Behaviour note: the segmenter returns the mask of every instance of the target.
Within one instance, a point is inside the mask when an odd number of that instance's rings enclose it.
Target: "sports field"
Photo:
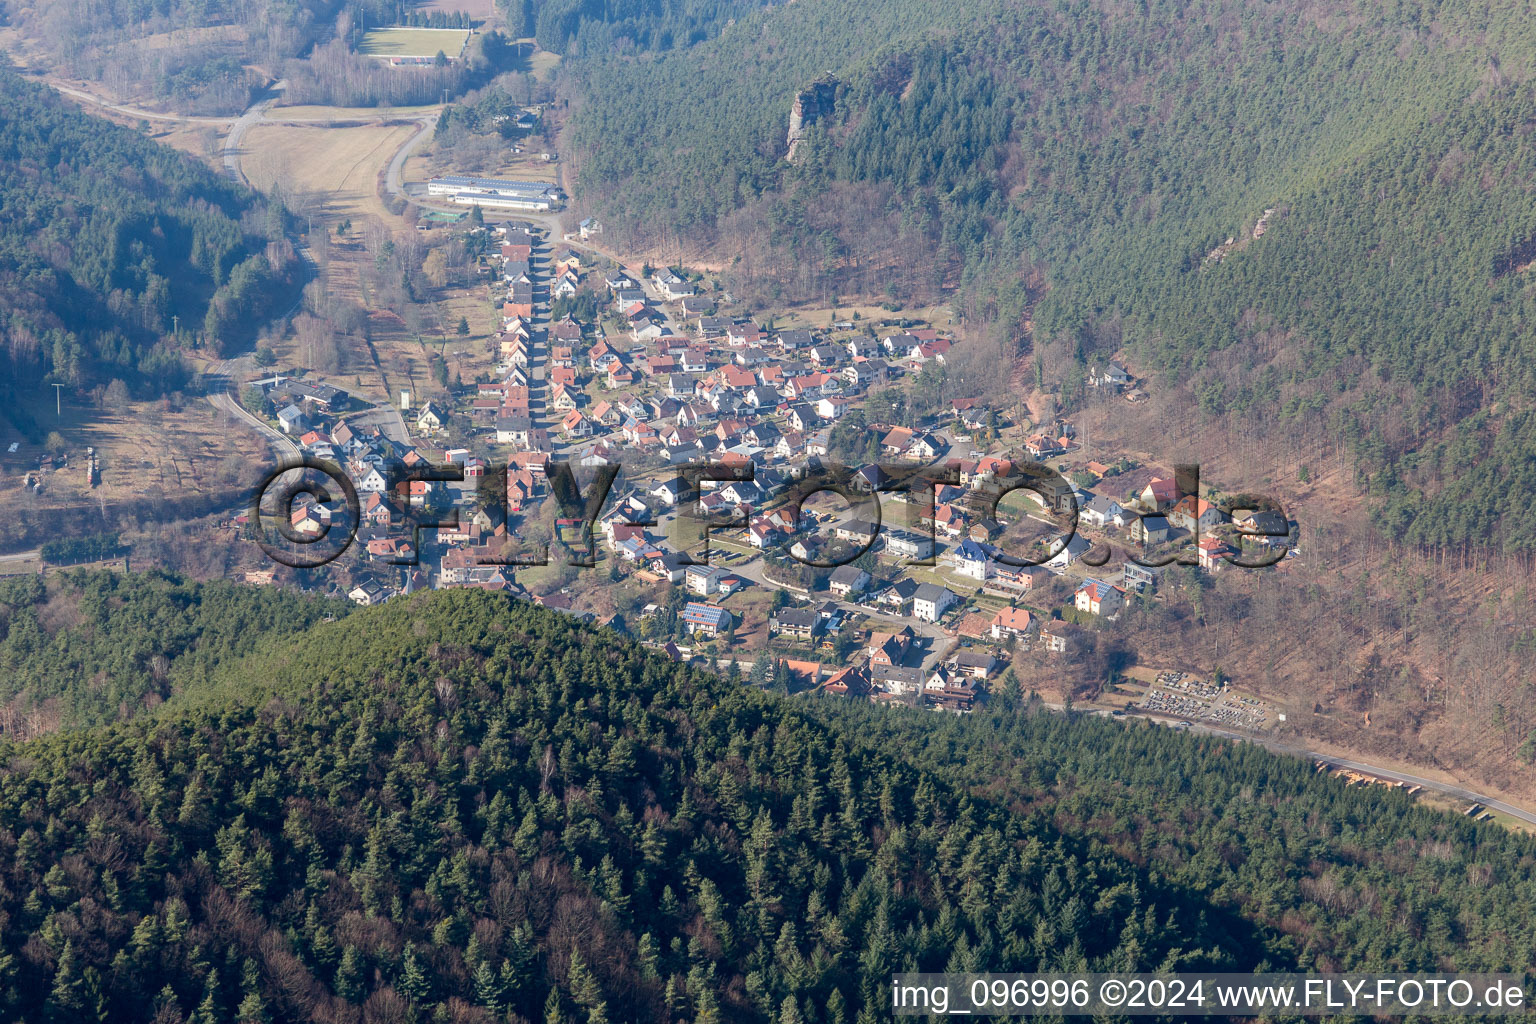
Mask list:
[[[470,34],[467,29],[441,29],[394,27],[372,29],[365,33],[357,49],[365,55],[380,57],[432,58],[439,52],[456,59],[462,54]]]

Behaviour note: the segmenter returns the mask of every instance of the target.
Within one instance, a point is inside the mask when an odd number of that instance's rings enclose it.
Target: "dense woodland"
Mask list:
[[[301,268],[284,233],[284,211],[189,158],[127,129],[87,114],[48,89],[0,69],[0,321],[5,363],[0,392],[54,381],[81,390],[118,388],[142,395],[159,395],[179,389],[189,380],[181,349],[198,343],[220,352],[248,342],[260,320],[293,300],[291,283]]]
[[[303,599],[292,594],[222,582],[198,583],[160,572],[126,574],[72,570],[51,578],[46,588],[37,577],[16,577],[0,583],[0,732],[26,736],[54,728],[94,725],[125,719],[159,703],[181,687],[202,680],[221,663],[249,652],[263,639],[270,641],[301,631],[324,618],[340,618],[354,606],[347,602]],[[93,558],[121,553],[115,542],[109,552],[91,551]]]
[[[690,46],[713,36],[733,20],[767,5],[772,0],[497,0],[510,25],[522,25],[525,34],[533,35],[542,49],[572,57],[602,54],[668,50]]]
[[[1524,12],[1445,0],[1365,10],[1351,4],[1147,3],[1110,8],[1066,1],[1037,4],[838,1],[755,13],[691,50],[643,59],[612,57],[572,66],[584,94],[574,133],[581,199],[619,235],[642,244],[684,238],[735,265],[743,293],[767,300],[884,293],[896,301],[929,301],[939,283],[955,284],[971,325],[1018,339],[1029,314],[1035,348],[1080,371],[1094,355],[1126,348],[1155,384],[1187,384],[1201,412],[1276,433],[1322,425],[1345,440],[1391,534],[1427,550],[1470,543],[1526,553],[1536,549],[1536,526],[1499,500],[1511,484],[1529,491],[1535,425],[1525,399],[1536,385],[1533,171],[1536,25]],[[784,159],[793,96],[828,69],[839,76],[835,113],[811,129],[792,165]],[[1262,239],[1252,231],[1269,209]]]
[[[417,595],[256,644],[168,652],[172,673],[189,658],[201,666],[163,706],[125,723],[0,746],[9,769],[0,779],[0,1014],[13,1021],[659,1020],[824,1022],[884,1020],[884,979],[899,969],[1523,969],[1531,945],[1536,845],[1499,828],[1417,808],[1401,794],[1345,789],[1299,761],[1167,730],[1042,712],[1009,681],[988,712],[963,719],[828,699],[776,696],[670,663],[617,636],[499,595],[460,591]],[[131,646],[164,629],[166,581],[111,584],[81,578],[68,584],[118,605],[116,633]],[[257,614],[234,592],[219,595],[238,616]],[[312,607],[296,606],[293,628],[311,621]]]

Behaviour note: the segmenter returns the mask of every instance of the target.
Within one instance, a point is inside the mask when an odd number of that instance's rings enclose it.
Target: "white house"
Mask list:
[[[365,580],[353,588],[348,594],[349,598],[359,605],[367,606],[380,603],[387,598],[388,594],[380,584],[373,580]]]
[[[685,489],[682,481],[678,479],[672,479],[658,484],[650,490],[650,495],[670,505],[676,505]]]
[[[1075,594],[1075,605],[1078,610],[1102,617],[1113,617],[1124,604],[1124,591],[1106,582],[1094,579],[1086,579]]]
[[[844,597],[861,592],[868,586],[871,578],[868,573],[854,565],[843,565],[836,568],[832,573],[829,579],[829,589],[836,597]]]
[[[684,581],[689,591],[700,596],[709,596],[715,594],[719,589],[719,579],[727,574],[721,568],[704,565],[688,565],[685,570]]]
[[[388,491],[389,486],[387,477],[378,466],[373,466],[356,482],[356,488],[360,493],[371,494],[382,494]]]
[[[1098,495],[1082,505],[1080,515],[1083,521],[1091,526],[1102,528],[1112,523],[1118,524],[1123,514],[1123,510],[1119,503],[1110,497]]]
[[[447,417],[433,402],[429,401],[420,410],[417,417],[417,428],[424,430],[435,430],[441,428]]]
[[[305,432],[308,428],[308,421],[302,411],[296,406],[291,404],[277,412],[277,419],[282,430],[289,434],[299,434]]]
[[[932,583],[924,583],[918,588],[913,599],[913,614],[916,618],[930,622],[937,622],[947,609],[959,601],[958,596],[946,588]]]
[[[955,569],[958,574],[971,578],[984,581],[990,574],[992,562],[989,552],[980,544],[967,538],[946,555],[946,559]]]
[[[1070,539],[1046,564],[1052,568],[1063,569],[1079,559],[1091,548],[1090,543],[1079,535],[1074,534]]]

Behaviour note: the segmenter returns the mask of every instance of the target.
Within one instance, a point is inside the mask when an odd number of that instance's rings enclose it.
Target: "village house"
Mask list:
[[[834,535],[837,539],[851,542],[861,545],[868,545],[873,543],[879,533],[879,528],[876,524],[862,520],[850,520],[836,524],[834,528]]]
[[[1123,525],[1122,520],[1124,512],[1119,503],[1112,498],[1101,495],[1096,495],[1082,507],[1079,514],[1083,522],[1090,526],[1102,528],[1112,525]]]
[[[871,579],[868,573],[854,565],[844,565],[836,568],[829,577],[829,590],[836,596],[841,598],[862,592],[868,585]]]
[[[1063,569],[1074,563],[1090,550],[1092,545],[1082,536],[1074,534],[1046,563],[1049,567]]]
[[[893,664],[871,662],[869,669],[873,684],[889,693],[900,695],[916,693],[923,686],[924,674],[920,667],[910,667]]]
[[[348,594],[349,598],[359,605],[368,606],[381,603],[390,595],[383,586],[373,579],[367,579],[357,584]]]
[[[1290,530],[1289,522],[1284,514],[1271,510],[1256,510],[1247,513],[1236,520],[1237,527],[1244,536],[1256,539],[1261,545],[1284,545],[1288,543]]]
[[[529,442],[530,432],[532,428],[531,420],[525,416],[499,416],[495,422],[496,441],[500,444],[514,444],[526,446]]]
[[[1151,547],[1168,542],[1172,536],[1172,531],[1167,518],[1161,515],[1144,515],[1136,517],[1130,526],[1129,535],[1131,539],[1147,547]]]
[[[276,417],[283,432],[292,435],[302,434],[310,429],[310,420],[297,405],[290,404],[279,410]]]
[[[1168,518],[1170,523],[1174,526],[1194,534],[1206,532],[1227,521],[1227,516],[1222,510],[1210,502],[1189,494],[1178,500]]]
[[[867,650],[871,665],[899,665],[907,655],[914,634],[909,627],[903,627],[898,631],[892,633],[878,632],[872,633],[868,641]]]
[[[891,529],[885,532],[885,552],[890,555],[909,560],[927,560],[932,558],[935,550],[934,539],[907,531]]]
[[[1084,581],[1075,594],[1075,606],[1078,610],[1097,616],[1111,618],[1115,616],[1123,605],[1124,593],[1118,588],[1106,582],[1091,578]]]
[[[826,621],[813,609],[783,608],[772,617],[771,626],[773,632],[781,635],[807,639],[812,638],[824,627]]]
[[[946,562],[954,567],[958,574],[978,580],[986,580],[990,574],[992,566],[991,553],[982,545],[967,538],[945,555]]]
[[[1010,638],[1027,639],[1035,627],[1034,617],[1028,610],[1011,607],[1000,609],[991,621],[989,632],[994,639],[1005,639]]]
[[[1201,539],[1197,545],[1197,556],[1199,568],[1208,572],[1214,572],[1220,569],[1228,559],[1239,553],[1224,541],[1216,537],[1208,536]]]
[[[1132,377],[1124,368],[1113,362],[1108,362],[1104,368],[1091,371],[1088,380],[1089,386],[1098,387],[1122,388],[1132,383]]]
[[[1155,589],[1163,572],[1163,566],[1148,566],[1128,560],[1124,564],[1122,571],[1122,587],[1128,591],[1132,589],[1140,591],[1150,588]]]
[[[909,578],[903,577],[896,581],[880,593],[878,597],[878,602],[881,606],[889,608],[900,614],[905,614],[920,584]]]
[[[949,608],[959,601],[959,597],[947,588],[931,583],[923,583],[915,593],[913,601],[913,616],[919,619],[930,622],[937,622]]]
[[[949,662],[958,674],[974,679],[987,680],[999,666],[999,661],[987,651],[966,649],[962,648],[953,655]]]
[[[1176,481],[1172,479],[1154,478],[1142,490],[1138,496],[1138,501],[1146,511],[1161,512],[1171,508],[1181,497]]]

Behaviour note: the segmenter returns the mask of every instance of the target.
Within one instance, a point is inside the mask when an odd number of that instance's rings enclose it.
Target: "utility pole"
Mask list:
[[[56,390],[56,417],[61,419],[61,390],[63,386],[62,384],[55,383],[51,386],[54,386]]]

